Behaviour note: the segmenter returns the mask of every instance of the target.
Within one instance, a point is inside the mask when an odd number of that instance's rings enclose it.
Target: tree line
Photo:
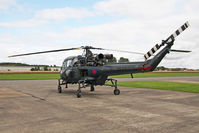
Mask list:
[[[120,57],[118,61],[115,56],[114,58],[113,56],[113,59],[109,59],[108,62],[112,63],[116,63],[119,62],[117,63],[129,62],[129,59],[124,57]]]

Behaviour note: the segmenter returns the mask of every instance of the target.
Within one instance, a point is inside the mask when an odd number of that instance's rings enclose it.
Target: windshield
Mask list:
[[[78,58],[74,58],[72,61],[71,65],[76,66],[78,61]]]
[[[72,65],[72,60],[68,60],[67,63],[66,67],[71,67]]]
[[[63,62],[63,66],[64,68],[69,67],[76,66],[78,61],[78,58],[73,58],[75,59],[65,60],[67,61]]]

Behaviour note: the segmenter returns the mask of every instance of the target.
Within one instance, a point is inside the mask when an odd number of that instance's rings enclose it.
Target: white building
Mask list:
[[[31,71],[31,68],[35,68],[32,66],[0,66],[0,71]],[[61,67],[48,67],[48,69],[50,69],[52,71],[58,71],[56,70],[60,71]],[[43,68],[44,67],[40,67],[41,71]]]

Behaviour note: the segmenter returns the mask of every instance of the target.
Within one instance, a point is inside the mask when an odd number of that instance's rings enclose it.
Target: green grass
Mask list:
[[[0,80],[26,80],[41,79],[57,79],[61,76],[59,74],[53,73],[51,74],[0,74]]]
[[[156,89],[165,90],[180,91],[184,92],[199,93],[199,82],[198,84],[196,83],[184,83],[174,82],[158,81],[126,81],[124,82],[118,82],[118,86],[132,87],[141,88],[147,88]]]
[[[166,90],[181,91],[186,92],[199,93],[199,82],[198,84],[194,83],[181,83],[175,82],[157,81],[126,81],[124,82],[118,82],[118,85],[121,86],[129,87],[146,88],[157,89]],[[50,73],[46,74],[0,74],[0,80],[25,80],[42,79],[57,79],[59,78],[59,74],[55,73],[49,74]],[[172,76],[170,75],[177,76],[199,76],[199,74],[197,73],[168,73],[142,73],[140,75],[139,73],[136,77],[161,77]],[[120,77],[123,76],[122,74]],[[175,75],[172,74],[177,74]],[[126,78],[126,75],[125,76]]]
[[[12,74],[0,74],[0,80],[18,80],[35,79],[57,79],[59,78],[59,74],[57,73],[38,73],[22,74],[14,74],[10,73]],[[199,76],[199,72],[169,72],[167,73],[138,73],[134,74],[135,79],[136,78],[147,77],[174,77],[191,76]],[[123,75],[111,76],[111,78],[131,78],[130,75],[131,74],[127,74]]]
[[[181,77],[185,76],[183,77],[188,76],[199,76],[199,72],[167,72],[163,73],[137,73],[132,75],[136,78],[149,77]],[[131,78],[130,74],[123,74],[125,75],[121,75],[111,76],[111,78]]]

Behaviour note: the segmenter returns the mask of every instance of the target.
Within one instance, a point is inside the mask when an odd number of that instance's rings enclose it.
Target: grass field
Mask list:
[[[184,83],[174,82],[158,81],[126,81],[124,82],[118,82],[118,86],[132,87],[141,88],[147,88],[156,89],[165,90],[180,91],[184,92],[199,93],[199,82],[198,84],[194,83]]]
[[[58,79],[59,77],[59,73],[0,73],[0,80],[24,80],[29,79],[27,80],[36,79]],[[134,74],[135,79],[136,78],[147,77],[174,77],[191,76],[199,76],[199,72],[165,72],[161,73],[154,72],[150,73],[140,73]],[[124,74],[126,75],[111,76],[111,78],[130,78],[130,74]]]
[[[132,75],[136,78],[149,77],[181,77],[185,76],[183,77],[188,76],[199,76],[199,72],[161,72],[163,73],[159,72],[152,72],[148,73],[137,73]],[[111,78],[131,78],[130,74],[123,74],[125,75],[121,75],[111,76]]]
[[[191,83],[183,83],[175,82],[157,81],[126,81],[124,82],[118,82],[118,85],[121,86],[129,87],[146,88],[156,89],[167,90],[180,91],[187,92],[198,93],[199,91],[199,84]],[[10,73],[8,74],[0,74],[0,80],[23,80],[48,79],[57,79],[59,78],[59,74],[57,73],[33,73],[15,74]],[[187,76],[199,76],[199,74],[198,72],[190,73],[186,73],[180,72],[182,73],[143,73],[135,74],[134,77],[162,77]],[[122,78],[127,78],[131,76],[129,75],[118,75],[120,76],[115,76],[113,77]]]

